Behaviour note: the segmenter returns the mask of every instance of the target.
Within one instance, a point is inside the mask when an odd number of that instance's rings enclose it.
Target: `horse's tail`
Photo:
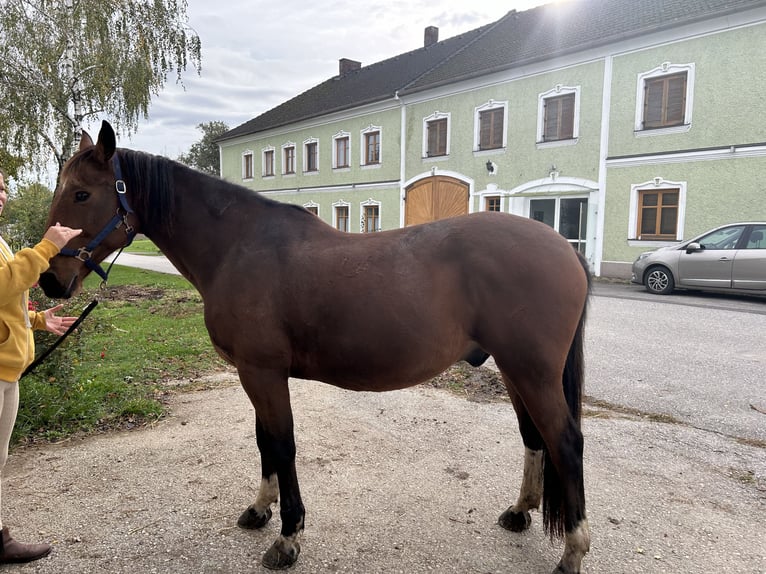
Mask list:
[[[578,447],[579,462],[582,466],[582,437],[580,430],[582,395],[584,380],[584,330],[587,308],[592,286],[591,273],[586,259],[578,251],[578,256],[587,278],[588,289],[577,328],[568,352],[562,378],[563,389],[570,414],[575,423],[577,435],[575,443]],[[563,537],[566,527],[573,526],[566,523],[564,500],[564,487],[562,479],[574,477],[560,477],[551,459],[548,448],[544,446],[543,523],[552,540],[556,537]],[[584,510],[584,487],[580,480],[580,508]]]

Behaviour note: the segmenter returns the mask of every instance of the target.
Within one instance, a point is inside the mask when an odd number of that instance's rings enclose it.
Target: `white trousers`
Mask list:
[[[0,477],[7,461],[10,440],[17,416],[19,401],[19,384],[15,382],[0,381]],[[2,507],[2,488],[0,479],[0,510]],[[0,511],[0,528],[2,530],[2,515]]]

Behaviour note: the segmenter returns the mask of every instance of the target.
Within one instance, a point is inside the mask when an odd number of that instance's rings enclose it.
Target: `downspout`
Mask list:
[[[400,209],[399,213],[400,215],[399,227],[403,229],[405,222],[405,190],[403,186],[406,179],[406,107],[400,98],[397,90],[394,95],[395,100],[399,102],[401,111],[400,116],[401,120],[400,131],[400,178],[399,182],[400,194],[400,199],[399,203]]]
[[[598,178],[598,199],[597,203],[595,245],[593,260],[593,271],[596,276],[601,276],[601,264],[603,259],[605,216],[606,186],[607,171],[606,160],[608,156],[612,77],[613,71],[613,56],[607,55],[604,61],[604,73],[602,95],[602,107]]]

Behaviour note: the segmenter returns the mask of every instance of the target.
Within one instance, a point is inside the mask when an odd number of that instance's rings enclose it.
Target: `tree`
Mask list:
[[[195,168],[203,172],[215,175],[220,175],[220,158],[219,147],[215,142],[221,135],[230,130],[226,123],[219,121],[212,121],[210,122],[198,124],[197,128],[203,133],[202,139],[196,143],[193,144],[187,154],[182,154],[178,157],[178,161]]]
[[[60,169],[76,149],[84,123],[106,116],[118,130],[128,134],[135,133],[138,121],[147,116],[152,95],[158,94],[170,75],[174,74],[178,83],[189,62],[200,72],[201,44],[198,35],[187,26],[187,0],[5,0],[0,11],[0,61],[3,69],[0,80],[0,147],[26,158],[35,165],[42,166],[50,161],[52,153]]]
[[[42,184],[34,183],[28,185],[19,185],[13,193],[13,197],[3,209],[3,219],[0,223],[0,235],[16,250],[31,246],[40,241],[46,230],[45,226],[53,195],[52,191]]]

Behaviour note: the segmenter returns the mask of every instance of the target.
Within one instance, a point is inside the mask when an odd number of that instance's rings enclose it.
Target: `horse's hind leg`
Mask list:
[[[257,442],[261,456],[262,477],[258,494],[254,503],[247,508],[238,519],[238,526],[247,529],[258,529],[264,527],[272,517],[271,505],[277,502],[279,493],[279,487],[276,467],[270,445],[262,423],[256,412],[256,434]]]
[[[498,523],[505,529],[516,532],[520,532],[530,527],[531,519],[529,510],[539,508],[542,497],[543,483],[543,442],[541,437],[518,395],[504,376],[507,388],[518,419],[520,432],[525,449],[524,467],[521,487],[516,503],[503,512],[499,518]]]
[[[270,505],[279,497],[280,504],[281,534],[263,556],[262,564],[269,569],[284,569],[294,564],[300,552],[300,538],[304,529],[305,510],[301,499],[295,464],[296,450],[293,431],[293,421],[286,374],[252,368],[246,369],[239,367],[239,373],[242,384],[256,410],[256,437],[262,460],[262,476],[261,487],[255,502],[240,517],[238,525],[248,528],[258,528],[266,524],[271,516]]]
[[[521,372],[505,378],[507,384],[512,381],[511,393],[519,418],[521,432],[529,451],[525,460],[525,473],[530,476],[529,481],[524,481],[518,502],[501,516],[502,525],[521,525],[521,519],[516,515],[535,501],[538,484],[535,468],[539,462],[535,449],[538,437],[544,445],[543,456],[543,518],[546,529],[552,536],[563,536],[565,540],[564,552],[555,573],[576,574],[580,572],[582,558],[589,551],[590,537],[585,511],[583,472],[583,438],[578,423],[572,415],[563,391],[561,377],[555,375],[555,369],[549,375],[541,374],[534,377]],[[497,361],[501,370],[505,373],[502,361]]]

